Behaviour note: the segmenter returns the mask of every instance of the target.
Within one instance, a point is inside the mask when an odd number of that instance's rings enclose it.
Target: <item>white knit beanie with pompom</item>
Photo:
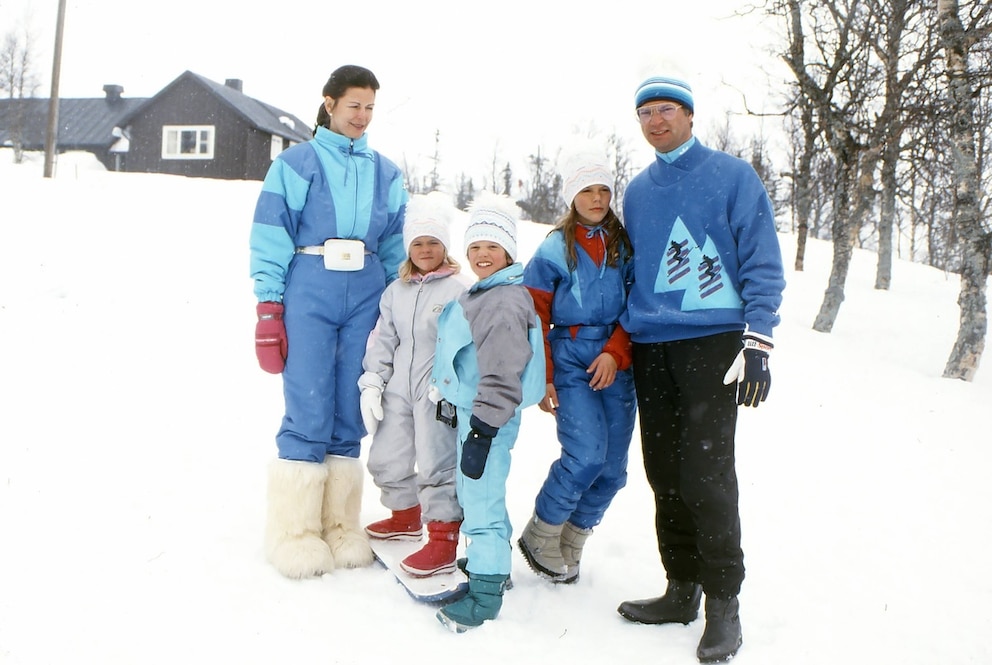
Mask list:
[[[515,202],[506,196],[483,191],[473,201],[469,207],[470,218],[464,239],[466,250],[471,243],[486,240],[498,243],[506,250],[512,260],[516,261],[517,251],[517,224],[522,212]]]

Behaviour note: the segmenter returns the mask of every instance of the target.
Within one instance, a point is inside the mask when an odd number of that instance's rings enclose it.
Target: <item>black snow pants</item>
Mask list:
[[[728,598],[738,595],[744,576],[738,497],[738,482],[735,469],[736,383],[724,386],[723,377],[741,348],[741,333],[734,332],[693,339],[633,345],[633,366],[638,406],[644,468],[656,502],[656,528],[659,551],[669,579],[701,583],[707,597]]]

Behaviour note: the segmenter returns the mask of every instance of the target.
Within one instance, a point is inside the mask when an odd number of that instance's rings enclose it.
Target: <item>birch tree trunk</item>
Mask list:
[[[802,142],[793,181],[794,191],[794,211],[797,221],[797,246],[794,267],[796,271],[803,271],[806,245],[809,232],[809,222],[812,206],[812,185],[811,170],[813,159],[813,154],[816,148],[815,141],[815,128],[813,122],[813,110],[808,99],[800,95],[799,102],[802,106],[801,118]]]
[[[881,197],[878,231],[878,255],[877,259],[875,289],[886,290],[890,289],[892,274],[894,221],[896,215],[897,179],[897,164],[899,157],[899,147],[898,142],[892,141],[884,147],[881,171],[882,199]]]
[[[856,164],[851,163],[852,156],[850,152],[836,150],[839,170],[834,197],[832,233],[833,256],[830,276],[821,306],[812,327],[816,332],[830,332],[837,318],[841,305],[845,298],[845,286],[852,256],[857,226],[852,218],[853,212],[851,206],[851,189],[857,168]]]
[[[937,18],[947,63],[948,94],[951,116],[951,146],[954,187],[954,223],[958,228],[962,250],[961,287],[959,296],[960,320],[958,335],[943,373],[943,377],[972,381],[978,369],[984,349],[987,330],[987,282],[992,254],[992,233],[983,230],[979,204],[980,180],[975,147],[977,130],[974,121],[974,103],[968,65],[969,38],[960,19],[958,0],[937,0]]]

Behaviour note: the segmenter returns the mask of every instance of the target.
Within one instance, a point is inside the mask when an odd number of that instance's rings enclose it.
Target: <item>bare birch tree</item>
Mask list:
[[[35,70],[33,38],[27,28],[12,30],[4,35],[0,51],[0,94],[11,100],[10,113],[6,120],[8,132],[13,149],[15,163],[21,163],[23,156],[23,135],[27,119],[24,103],[12,103],[17,100],[33,97],[39,84]]]
[[[832,204],[833,216],[832,224],[833,256],[831,272],[820,310],[813,324],[815,331],[830,332],[844,298],[844,289],[858,229],[854,208],[857,199],[859,171],[864,176],[873,171],[878,159],[865,154],[859,99],[871,94],[865,75],[868,59],[866,54],[871,36],[864,28],[869,23],[862,19],[867,7],[859,0],[852,0],[817,3],[812,8],[801,0],[787,0],[776,9],[785,12],[788,26],[789,47],[783,58],[796,79],[798,94],[805,96],[814,110],[817,124],[836,163],[837,175]],[[806,23],[812,26],[807,32]]]
[[[834,252],[828,286],[813,328],[824,333],[832,329],[844,298],[844,289],[854,247],[878,245],[875,288],[890,288],[893,234],[897,217],[898,179],[904,139],[913,116],[906,99],[930,73],[936,52],[921,0],[786,0],[775,9],[787,19],[789,44],[783,57],[796,79],[794,110],[800,117],[800,124],[816,126],[804,130],[805,147],[796,149],[798,159],[812,142],[823,140],[835,163],[831,232]],[[811,187],[796,175],[793,186]],[[797,212],[809,214],[805,207]]]
[[[943,373],[944,377],[972,381],[978,369],[984,349],[988,323],[986,290],[992,256],[992,233],[981,213],[981,178],[976,153],[978,130],[975,124],[975,92],[969,67],[969,50],[977,40],[989,38],[991,5],[987,2],[970,5],[971,13],[969,25],[965,25],[960,16],[961,9],[958,0],[937,0],[937,19],[946,61],[947,94],[951,121],[950,145],[954,183],[954,224],[959,232],[962,250],[961,265],[961,290],[959,295],[960,321],[958,335]]]

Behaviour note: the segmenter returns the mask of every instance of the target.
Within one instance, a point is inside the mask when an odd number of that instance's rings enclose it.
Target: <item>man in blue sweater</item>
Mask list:
[[[702,663],[732,659],[742,643],[738,596],[744,576],[735,457],[735,432],[738,405],[757,407],[766,398],[770,385],[768,359],[785,281],[772,204],[758,175],[746,161],[704,146],[692,134],[694,107],[691,87],[682,80],[652,76],[637,88],[634,105],[644,136],[656,151],[656,160],[630,182],[624,201],[625,224],[634,248],[634,283],[621,324],[631,335],[644,465],[655,499],[658,546],[669,584],[661,597],[622,602],[617,611],[628,620],[646,624],[689,623],[695,619],[704,593],[706,625],[696,655]]]

